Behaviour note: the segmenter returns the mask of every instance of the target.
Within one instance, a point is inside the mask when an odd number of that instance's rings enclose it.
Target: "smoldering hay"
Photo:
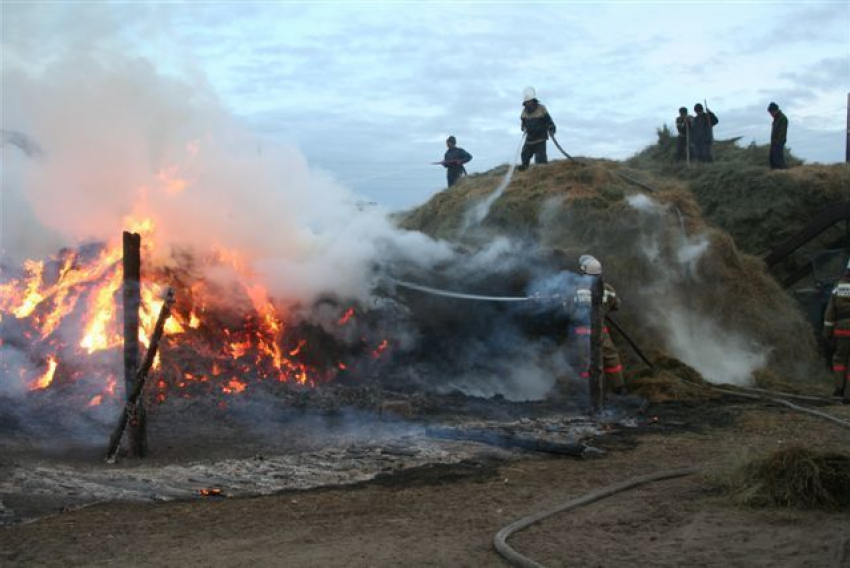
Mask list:
[[[591,160],[585,166],[561,160],[514,177],[501,199],[495,202],[475,234],[462,230],[468,205],[484,199],[498,177],[497,173],[468,178],[452,190],[437,195],[403,219],[403,227],[421,230],[437,238],[453,240],[474,248],[498,235],[526,239],[556,254],[561,268],[576,271],[578,255],[591,252],[602,261],[606,280],[615,286],[623,302],[622,311],[614,316],[647,352],[677,357],[716,383],[750,384],[756,371],[767,370],[787,379],[807,381],[825,373],[810,325],[794,301],[767,272],[761,260],[740,252],[729,235],[705,223],[693,195],[679,180],[646,176],[659,191],[649,192],[626,182],[617,175],[618,162]],[[620,341],[623,356],[635,361],[624,342]]]

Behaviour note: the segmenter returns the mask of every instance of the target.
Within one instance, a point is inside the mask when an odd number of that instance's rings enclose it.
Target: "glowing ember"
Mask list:
[[[222,392],[229,394],[237,394],[242,392],[246,389],[247,385],[243,382],[233,377],[227,384],[227,385],[222,387]]]
[[[354,308],[349,308],[339,320],[338,322],[340,326],[344,325],[349,322],[350,319],[354,316],[355,312]]]
[[[387,348],[388,348],[389,344],[388,340],[384,339],[373,352],[372,354],[374,358],[378,359]]]

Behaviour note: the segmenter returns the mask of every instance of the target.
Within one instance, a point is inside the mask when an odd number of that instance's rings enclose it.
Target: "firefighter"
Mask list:
[[[536,93],[533,87],[527,87],[523,95],[523,110],[521,114],[521,129],[527,135],[521,153],[521,165],[518,169],[522,171],[529,167],[533,155],[536,164],[544,164],[548,162],[546,144],[550,135],[555,135],[556,127],[545,106],[540,104],[536,97]]]
[[[830,296],[824,316],[823,333],[824,338],[833,350],[832,361],[832,370],[834,375],[835,385],[833,396],[842,398],[844,404],[850,404],[850,389],[847,388],[848,368],[850,364],[850,262],[849,260],[846,269]]]
[[[601,263],[592,255],[582,255],[579,260],[580,271],[584,275],[580,280],[573,294],[564,304],[570,317],[570,338],[578,347],[578,363],[581,378],[590,378],[590,341],[591,329],[590,322],[592,302],[592,287],[597,277],[601,277],[602,271]],[[604,323],[605,316],[610,312],[619,309],[620,301],[613,287],[605,281],[603,285],[604,290],[600,310],[603,323],[600,335],[603,372],[605,376],[605,384],[616,394],[625,394],[622,365],[616,348],[610,336],[609,328]]]

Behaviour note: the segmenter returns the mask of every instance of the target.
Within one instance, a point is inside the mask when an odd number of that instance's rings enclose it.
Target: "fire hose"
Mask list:
[[[653,482],[691,475],[698,472],[699,468],[685,468],[683,469],[669,470],[632,478],[626,481],[594,491],[579,498],[568,501],[549,510],[525,517],[508,525],[497,532],[494,538],[494,545],[497,551],[513,565],[525,568],[544,568],[541,564],[521,554],[508,545],[506,541],[512,534],[557,513],[571,510],[638,486]]]
[[[387,277],[387,279],[396,285],[410,289],[439,296],[479,301],[508,302],[517,302],[559,298],[562,296],[536,296],[524,297],[526,296],[514,297],[490,296],[464,293],[444,290],[416,284]],[[618,323],[611,316],[606,316],[606,320],[616,329],[646,365],[652,369],[656,368],[638,346]]]

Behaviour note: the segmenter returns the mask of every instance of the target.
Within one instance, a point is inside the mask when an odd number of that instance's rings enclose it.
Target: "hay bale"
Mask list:
[[[826,453],[795,446],[779,450],[710,474],[707,479],[717,486],[735,503],[742,506],[758,508],[771,507],[802,509],[817,509],[831,511],[850,511],[850,456],[838,453]]]

